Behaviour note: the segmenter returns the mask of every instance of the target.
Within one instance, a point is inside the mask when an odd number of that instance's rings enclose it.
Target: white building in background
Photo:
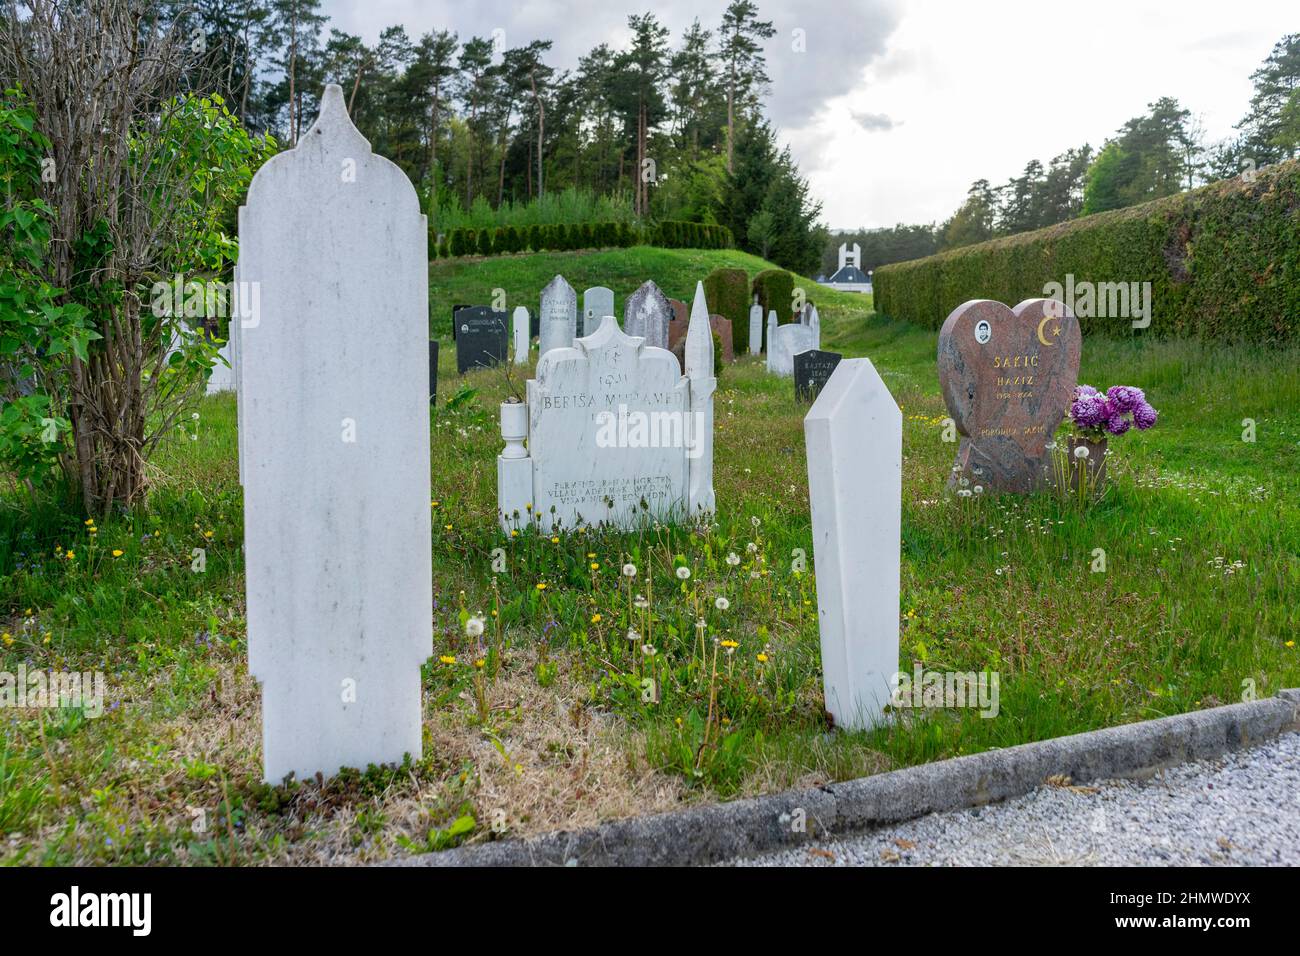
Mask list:
[[[856,242],[850,248],[847,243],[842,243],[839,248],[839,264],[836,272],[827,279],[821,280],[821,284],[840,291],[864,293],[870,293],[872,289],[870,274],[863,273],[860,267],[860,245]]]

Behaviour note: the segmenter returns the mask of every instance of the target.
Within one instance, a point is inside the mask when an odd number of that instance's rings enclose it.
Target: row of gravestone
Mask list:
[[[239,218],[240,251],[235,286],[258,288],[262,307],[256,323],[235,323],[232,340],[244,522],[249,668],[263,686],[263,777],[269,782],[399,761],[422,753],[422,666],[433,653],[429,404],[424,393],[428,311],[427,225],[412,184],[396,165],[374,154],[347,117],[341,88],[328,86],[316,122],[295,148],[274,156],[255,174]],[[691,513],[712,513],[713,336],[702,288],[698,288],[682,342],[685,373],[667,350],[669,314],[663,294],[649,282],[629,300],[622,330],[609,310],[586,336],[576,336],[574,292],[558,276],[544,294],[536,330],[545,343],[525,402],[502,403],[498,490],[502,525],[539,510],[550,525],[614,519],[649,500],[685,503]],[[819,627],[826,707],[840,727],[867,728],[881,719],[899,663],[898,627],[901,518],[901,412],[869,359],[835,359],[808,348],[789,350],[791,367],[822,383],[805,425]],[[943,394],[964,438],[958,459],[999,473],[1013,455],[1037,452],[1064,412],[1059,399],[1078,371],[1078,324],[1037,304],[969,303],[950,316],[939,341]],[[637,441],[633,414],[684,415],[686,446]],[[457,329],[457,346],[474,334],[467,320]],[[516,331],[532,332],[525,309]]]

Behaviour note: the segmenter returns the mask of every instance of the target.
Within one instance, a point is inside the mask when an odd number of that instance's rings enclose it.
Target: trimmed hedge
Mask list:
[[[1067,273],[1078,283],[1151,283],[1151,325],[1146,330],[1132,330],[1131,319],[1080,317],[1084,334],[1150,332],[1166,335],[1279,342],[1300,338],[1300,160],[1259,169],[1252,184],[1239,177],[1129,208],[1093,215],[1044,229],[964,247],[917,260],[880,266],[872,276],[877,311],[937,330],[954,307],[972,298],[992,298],[1012,305],[1026,298],[1043,296],[1046,282],[1066,283]]]
[[[658,223],[653,231],[651,244],[663,248],[690,248],[717,249],[732,248],[734,242],[730,229],[722,225],[670,220],[663,220]]]
[[[525,227],[508,226],[480,229],[465,227],[453,229],[444,239],[444,244],[435,246],[432,232],[430,240],[430,258],[474,255],[487,256],[529,251],[562,251],[633,246],[644,240],[642,231],[624,221],[590,223],[535,224]],[[689,222],[663,221],[644,232],[653,245],[671,248],[697,248],[712,249],[731,248],[733,244],[731,232],[726,226]]]
[[[769,269],[759,272],[754,278],[752,284],[752,295],[757,296],[763,311],[765,329],[769,311],[776,311],[778,322],[783,324],[791,321],[795,278],[792,273],[779,269]]]
[[[747,353],[749,345],[749,311],[750,301],[748,276],[744,269],[718,268],[710,272],[703,280],[704,293],[711,313],[723,316],[732,323],[733,350],[737,356]]]

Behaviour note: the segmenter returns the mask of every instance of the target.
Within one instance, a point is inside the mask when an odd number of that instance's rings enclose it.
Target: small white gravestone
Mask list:
[[[513,314],[513,337],[515,354],[514,359],[515,364],[527,364],[529,360],[530,344],[530,324],[531,318],[527,308],[521,306],[515,308]]]
[[[889,703],[899,668],[899,630],[902,427],[901,412],[869,359],[841,360],[804,420],[825,702],[837,726],[855,730],[867,728],[881,720],[883,706]]]
[[[603,287],[594,287],[586,290],[583,294],[583,336],[589,336],[594,334],[604,316],[609,315],[614,316],[614,294],[611,289]]]
[[[672,306],[667,298],[653,281],[647,281],[625,301],[624,331],[627,335],[643,337],[648,346],[669,349],[669,323],[673,316]]]
[[[647,345],[642,337],[627,335],[608,314],[594,334],[577,339],[572,347],[552,350],[539,359],[535,378],[527,383],[527,429],[515,434],[505,427],[507,406],[503,406],[503,436],[508,444],[498,459],[498,504],[501,526],[507,531],[535,524],[546,533],[605,523],[622,528],[639,527],[653,520],[680,520],[703,511],[713,512],[712,459],[713,391],[712,337],[701,285],[685,342],[686,373],[672,352]]]
[[[821,349],[820,326],[820,322],[819,315],[815,306],[812,306],[809,327],[811,331],[811,343],[810,348],[817,349]]]
[[[260,321],[238,330],[238,379],[244,514],[249,668],[263,687],[263,778],[267,782],[401,761],[421,754],[421,666],[432,653],[429,452],[427,228],[414,187],[398,166],[375,154],[347,116],[342,89],[327,85],[317,120],[295,148],[274,156],[255,174],[240,216],[239,280],[260,289]]]
[[[754,303],[751,307],[749,317],[749,354],[754,355],[760,354],[763,344],[763,310],[756,298]]]
[[[577,335],[577,298],[575,290],[558,274],[541,293],[540,314],[539,357],[554,349],[571,347]]]
[[[791,377],[794,373],[793,359],[795,354],[816,347],[814,340],[819,338],[814,329],[794,322],[780,325],[774,323],[775,313],[769,317],[769,336],[767,362],[767,368],[770,373],[784,377]]]

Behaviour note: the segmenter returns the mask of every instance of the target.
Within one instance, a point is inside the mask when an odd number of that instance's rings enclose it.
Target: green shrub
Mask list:
[[[703,281],[705,295],[711,313],[723,316],[732,322],[733,348],[737,354],[746,354],[748,348],[750,293],[747,273],[742,269],[718,268],[709,273]]]
[[[540,225],[533,224],[527,227],[527,243],[529,248],[533,251],[542,251],[542,230]]]
[[[493,253],[492,230],[484,228],[478,231],[477,240],[477,252],[483,256],[491,256]]]
[[[445,237],[438,245],[438,253],[440,258],[451,258],[451,252],[449,244]]]
[[[769,311],[776,311],[779,323],[789,322],[792,314],[792,303],[795,278],[791,273],[780,269],[769,269],[759,273],[754,277],[751,289],[752,295],[756,295],[763,310],[765,324]]]
[[[1151,323],[1144,333],[1279,342],[1296,339],[1300,330],[1300,160],[1259,169],[1252,184],[1239,177],[1129,208],[1097,214],[1044,229],[952,250],[931,257],[879,267],[873,275],[876,309],[885,314],[936,329],[957,305],[974,298],[992,298],[1012,305],[1026,298],[1043,297],[1046,283],[1102,283],[1151,283]],[[1079,317],[1084,334],[1141,334],[1128,318]]]

